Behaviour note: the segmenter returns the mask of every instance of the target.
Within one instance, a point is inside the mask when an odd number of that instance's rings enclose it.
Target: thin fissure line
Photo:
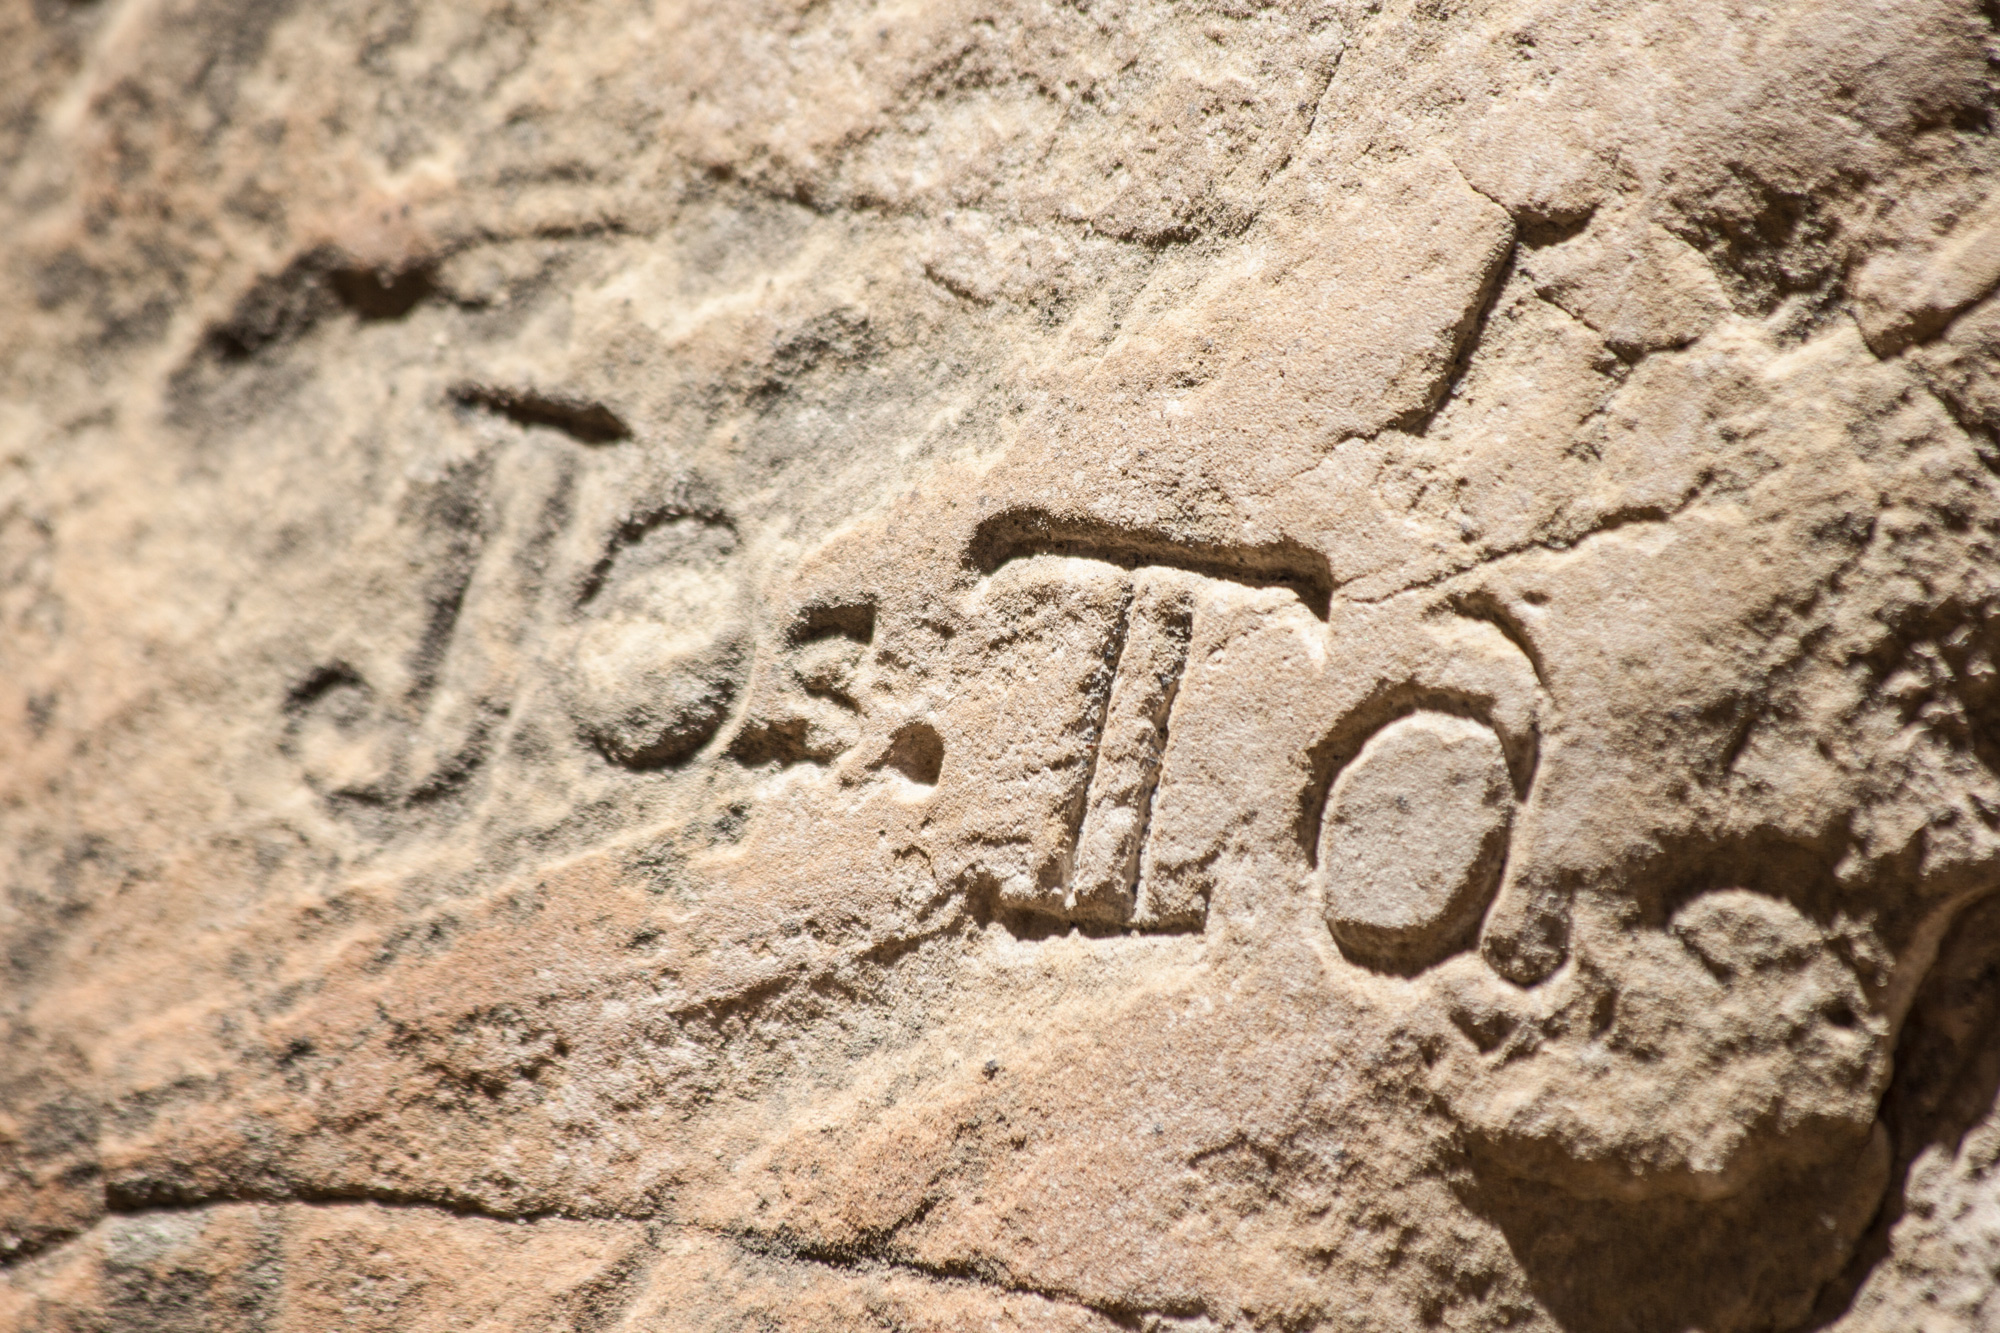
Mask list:
[[[866,1272],[879,1269],[907,1272],[930,1281],[973,1287],[1009,1295],[1024,1296],[1090,1312],[1118,1324],[1146,1314],[1174,1315],[1182,1312],[1174,1310],[1129,1309],[1098,1305],[1070,1293],[1001,1281],[969,1268],[961,1270],[888,1255],[880,1248],[893,1236],[847,1250],[754,1231],[693,1223],[668,1223],[681,1229],[697,1231],[724,1239],[748,1253],[765,1257],[778,1256],[844,1272]]]

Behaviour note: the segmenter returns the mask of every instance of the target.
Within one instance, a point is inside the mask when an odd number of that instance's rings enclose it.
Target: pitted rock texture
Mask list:
[[[2000,1314],[2000,106],[1994,9],[1964,0],[1796,0],[1792,3],[682,0],[402,6],[374,0],[0,0],[0,1329],[1562,1330],[1566,1333],[1976,1333]]]

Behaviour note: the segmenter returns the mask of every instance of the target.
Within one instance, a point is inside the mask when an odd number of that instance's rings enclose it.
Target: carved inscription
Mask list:
[[[970,891],[992,894],[1002,908],[1063,916],[1078,825],[1086,804],[1131,609],[1132,585],[1127,572],[1099,561],[1050,556],[1011,562],[982,584],[970,607],[979,638],[972,655],[984,666],[951,700],[948,732],[962,737],[959,827],[963,861],[957,877]]]
[[[1333,935],[1352,956],[1395,970],[1415,970],[1464,945],[1498,883],[1514,802],[1504,750],[1491,728],[1467,718],[1421,710],[1380,729],[1333,782],[1322,827],[1318,860],[1325,879],[1325,916]]]
[[[1156,568],[1136,572],[1124,638],[1068,875],[1063,909],[1076,917],[1166,925],[1152,903],[1140,900],[1145,840],[1167,740],[1168,724],[1186,663],[1193,616],[1196,575]]]
[[[1135,568],[1088,556],[1033,554],[1009,560],[984,582],[973,602],[984,668],[952,702],[949,732],[965,738],[959,780],[960,883],[1004,910],[1084,926],[1171,931],[1200,930],[1207,916],[1206,845],[1219,832],[1209,826],[1223,807],[1208,797],[1206,766],[1196,763],[1203,791],[1177,800],[1173,735],[1203,623],[1227,637],[1241,631],[1245,614],[1287,636],[1306,626],[1325,632],[1294,590],[1260,580],[1253,585],[1171,566],[1142,564]],[[1212,681],[1200,690],[1204,714],[1228,703]]]
[[[739,565],[739,545],[734,526],[721,511],[679,503],[641,511],[625,518],[580,590],[578,613],[584,620],[567,679],[572,714],[584,735],[609,759],[628,768],[648,768],[683,762],[716,734],[734,700],[748,653]]]
[[[1291,882],[1316,898],[1326,926],[1348,960],[1377,971],[1411,974],[1474,945],[1501,887],[1517,807],[1533,779],[1535,673],[1515,643],[1482,619],[1398,609],[1315,605],[1305,566],[1267,567],[1232,552],[1107,548],[1037,536],[1060,550],[1016,546],[978,585],[965,607],[973,631],[961,648],[970,667],[935,720],[950,756],[937,789],[941,871],[965,892],[1023,920],[1088,928],[1199,932],[1224,884]]]

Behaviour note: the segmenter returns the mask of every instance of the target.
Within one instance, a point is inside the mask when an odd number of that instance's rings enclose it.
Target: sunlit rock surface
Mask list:
[[[1993,9],[1962,0],[1687,3],[599,3],[0,0],[0,1330],[1562,1330],[1566,1333],[1980,1333],[2000,1317],[2000,220]]]

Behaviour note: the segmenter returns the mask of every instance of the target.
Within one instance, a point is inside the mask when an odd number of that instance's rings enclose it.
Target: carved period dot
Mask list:
[[[892,769],[911,783],[927,789],[936,787],[940,777],[945,755],[943,740],[933,726],[921,721],[911,721],[897,730],[879,765]]]
[[[1491,728],[1464,718],[1425,710],[1402,718],[1377,732],[1337,777],[1328,796],[1318,849],[1327,924],[1347,953],[1372,966],[1403,972],[1427,965],[1464,944],[1498,881],[1514,801],[1504,751]]]

